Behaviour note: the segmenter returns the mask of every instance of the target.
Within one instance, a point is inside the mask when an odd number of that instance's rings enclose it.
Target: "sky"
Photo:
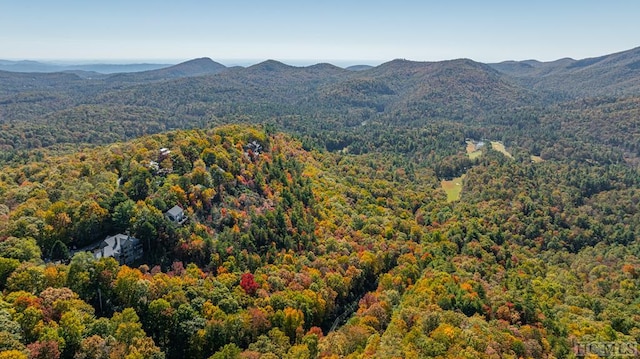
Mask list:
[[[338,65],[377,64],[398,58],[420,61],[435,61],[466,57],[481,62],[534,59],[546,61],[567,57],[579,59],[622,51],[640,46],[640,0],[596,0],[479,1],[459,0],[440,1],[422,0],[367,1],[335,0],[238,0],[234,1],[202,0],[169,1],[165,0],[0,0],[0,60],[59,60],[116,62],[175,62],[200,57],[208,57],[228,65],[273,59],[292,64],[331,62]]]

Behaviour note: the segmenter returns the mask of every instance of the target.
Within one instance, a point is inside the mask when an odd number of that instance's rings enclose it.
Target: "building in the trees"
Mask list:
[[[101,243],[99,249],[94,252],[95,258],[100,258],[113,257],[121,264],[125,264],[129,265],[142,258],[144,252],[141,241],[138,239],[126,234],[116,234],[116,235],[108,237],[103,241]]]
[[[180,225],[184,224],[187,220],[188,219],[184,212],[184,211],[180,206],[176,205],[170,209],[164,214],[166,218],[170,220],[173,223]]]

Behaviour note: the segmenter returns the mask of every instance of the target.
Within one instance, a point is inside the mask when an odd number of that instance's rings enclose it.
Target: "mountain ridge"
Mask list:
[[[640,46],[632,49],[605,55],[577,60],[569,58],[565,58],[547,62],[539,62],[534,60],[518,61],[507,61],[487,65],[511,77],[520,84],[530,89],[551,92],[562,93],[573,98],[601,96],[613,94],[618,95],[640,94]]]
[[[448,121],[459,125],[510,124],[510,118],[523,109],[529,112],[576,99],[606,96],[640,96],[640,71],[634,67],[640,56],[638,48],[628,51],[604,56],[583,66],[568,68],[579,60],[565,58],[546,63],[529,60],[486,65],[467,58],[425,63],[398,58],[361,71],[354,71],[323,63],[298,68],[272,59],[247,67],[226,67],[208,58],[199,58],[163,69],[139,73],[90,78],[90,73],[20,73],[0,72],[0,119],[5,122],[28,121],[35,127],[46,127],[46,123],[68,123],[70,118],[91,122],[91,118],[104,119],[111,112],[113,121],[125,121],[127,128],[134,126],[134,118],[152,126],[117,132],[120,139],[177,128],[203,126],[208,120],[223,124],[238,118],[251,123],[269,121],[282,122],[287,128],[299,128],[297,122],[312,117],[323,123],[323,128],[338,131],[374,122],[388,126],[420,126],[432,121]],[[101,134],[95,137],[99,143],[110,137]],[[531,116],[525,116],[526,121],[537,121]],[[144,113],[157,114],[157,119]],[[71,135],[66,141],[75,141]],[[518,126],[531,126],[527,122]]]
[[[112,82],[124,81],[125,82],[156,81],[178,78],[202,76],[216,74],[227,70],[227,67],[207,57],[203,57],[190,60],[171,66],[159,69],[139,72],[123,73],[115,74],[107,77],[107,81]]]

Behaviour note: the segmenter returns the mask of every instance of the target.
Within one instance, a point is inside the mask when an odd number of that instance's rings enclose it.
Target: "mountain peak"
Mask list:
[[[364,71],[373,68],[373,66],[369,65],[353,65],[345,68],[346,70],[353,71]]]
[[[331,71],[338,70],[343,70],[343,69],[339,67],[329,63],[319,63],[307,67],[308,69],[323,70],[327,70]]]
[[[294,67],[275,60],[270,59],[248,67],[248,69],[263,71],[282,71],[288,69],[294,68]]]
[[[188,73],[197,75],[215,73],[227,67],[219,63],[214,61],[210,58],[206,57],[202,57],[186,61],[167,68],[158,71],[166,71],[171,72],[180,71],[184,71]]]
[[[146,71],[135,73],[125,73],[114,75],[109,77],[109,80],[114,81],[129,81],[133,82],[142,81],[153,81],[177,78],[192,77],[216,74],[226,70],[227,68],[223,65],[214,61],[207,57],[203,57],[190,60],[168,67],[155,70]]]

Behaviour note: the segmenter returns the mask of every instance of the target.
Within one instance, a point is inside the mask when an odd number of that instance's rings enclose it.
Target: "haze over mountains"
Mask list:
[[[146,71],[164,68],[172,65],[166,64],[140,63],[132,64],[112,64],[106,63],[84,64],[64,64],[24,60],[18,61],[0,60],[0,71],[23,72],[55,72],[78,71],[95,72],[103,74],[119,73],[124,72],[131,72]]]
[[[102,74],[82,72],[28,73],[0,71],[0,123],[21,123],[30,128],[39,128],[53,122],[83,119],[68,131],[83,131],[72,138],[85,138],[92,128],[82,129],[84,124],[100,118],[112,121],[129,121],[135,129],[125,134],[95,135],[99,137],[127,139],[133,134],[152,133],[169,129],[197,127],[207,123],[224,123],[240,117],[249,122],[262,122],[269,118],[288,129],[300,129],[304,121],[283,119],[315,117],[319,127],[336,131],[372,122],[396,126],[419,125],[437,120],[468,124],[488,124],[515,116],[523,108],[544,108],[547,112],[553,109],[552,105],[583,98],[603,96],[640,96],[640,48],[590,59],[577,60],[565,59],[549,62],[528,61],[485,64],[466,59],[435,62],[422,62],[395,60],[374,67],[362,66],[345,69],[326,63],[303,67],[291,66],[271,59],[248,67],[227,67],[208,58],[195,59],[175,65],[146,71],[111,74]]]
[[[506,61],[487,65],[501,73],[509,79],[526,88],[538,90],[559,92],[573,96],[588,96],[606,93],[638,92],[639,82],[635,81],[640,64],[640,47],[630,50],[603,56],[578,60],[567,58],[549,62],[541,62],[536,60],[514,61]],[[238,70],[243,68],[236,66],[230,68],[208,58],[198,58],[174,65],[156,64],[94,64],[62,65],[32,61],[14,61],[0,60],[0,71],[16,72],[45,73],[66,72],[73,73],[81,77],[102,78],[112,82],[140,82],[164,80],[185,77],[192,77],[217,74],[232,69]],[[402,60],[394,60],[378,66],[360,65],[351,66],[344,69],[354,72],[379,73],[386,68],[401,70],[401,64],[416,71],[421,68],[427,71],[438,66],[445,66],[451,61],[433,62],[418,62]],[[270,71],[287,69],[291,70],[309,68],[318,72],[342,69],[335,66],[315,66],[301,67],[291,66],[271,60],[244,68],[248,71],[254,72],[258,69]],[[480,64],[471,60],[453,60],[460,64]]]

